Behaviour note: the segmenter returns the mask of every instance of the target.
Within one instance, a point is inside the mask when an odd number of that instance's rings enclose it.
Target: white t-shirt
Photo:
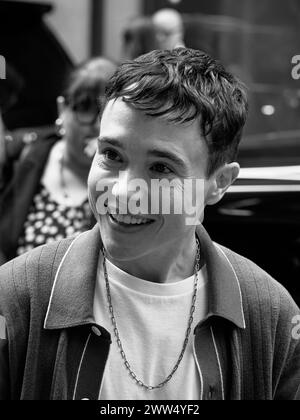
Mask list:
[[[114,313],[120,337],[126,357],[133,371],[145,384],[153,386],[159,384],[169,375],[177,361],[182,348],[187,327],[194,288],[194,276],[174,283],[160,284],[147,281],[130,275],[106,260],[107,269]],[[198,287],[196,305],[192,327],[187,347],[183,358],[177,370],[171,380],[161,388],[150,391],[138,385],[131,377],[125,366],[118,347],[114,333],[109,312],[101,255],[98,266],[98,272],[94,300],[94,314],[96,322],[103,326],[111,335],[112,341],[99,396],[100,400],[155,400],[183,400],[200,399],[200,378],[193,350],[193,330],[197,323],[204,318],[207,312],[206,267],[204,266],[198,273]]]

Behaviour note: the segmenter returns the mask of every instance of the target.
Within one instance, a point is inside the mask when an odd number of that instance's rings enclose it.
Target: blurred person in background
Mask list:
[[[133,59],[141,55],[151,51],[159,48],[153,23],[151,18],[140,16],[132,19],[125,28],[123,32],[122,47],[123,52],[122,56],[122,60]]]
[[[3,169],[5,162],[5,144],[4,140],[5,134],[4,126],[1,113],[1,108],[0,111],[0,189],[3,182]]]
[[[18,72],[8,63],[6,63],[6,78],[0,81],[0,191],[3,190],[12,172],[12,167],[14,160],[18,158],[23,147],[21,136],[15,136],[14,142],[11,134],[7,130],[4,123],[3,118],[5,114],[17,101],[23,87],[24,81]]]
[[[156,34],[156,39],[158,44],[158,48],[163,50],[167,49],[171,49],[185,46],[184,37],[184,27],[182,17],[180,13],[174,9],[167,8],[158,10],[157,12],[153,14],[152,19],[154,26]]]
[[[105,85],[115,69],[115,65],[110,61],[104,58],[97,58],[81,65],[72,72],[63,96],[58,98],[58,105],[59,117],[57,121],[57,133],[53,133],[44,138],[39,138],[27,147],[16,168],[12,179],[1,195],[0,222],[0,248],[2,255],[2,259],[8,260],[29,250],[39,245],[87,230],[93,223],[93,217],[89,207],[86,184],[89,171],[96,147],[97,138],[99,134],[99,114],[101,110],[100,98],[104,95]]]

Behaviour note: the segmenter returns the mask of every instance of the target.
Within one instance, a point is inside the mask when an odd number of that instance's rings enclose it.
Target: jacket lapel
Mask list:
[[[100,237],[98,225],[95,225],[93,229],[77,236],[70,246],[61,262],[56,274],[50,298],[44,325],[45,329],[56,329],[72,327],[94,322],[93,311],[93,301],[99,255],[102,243]]]

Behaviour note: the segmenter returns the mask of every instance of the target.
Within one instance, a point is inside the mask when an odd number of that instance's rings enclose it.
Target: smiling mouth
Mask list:
[[[131,226],[148,225],[154,222],[154,220],[140,217],[136,217],[129,215],[124,215],[116,214],[112,215],[111,213],[107,213],[112,221],[119,224],[123,226]]]

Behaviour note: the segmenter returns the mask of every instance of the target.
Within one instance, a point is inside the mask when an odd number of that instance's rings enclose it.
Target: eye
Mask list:
[[[151,169],[156,172],[163,174],[171,174],[173,171],[167,166],[162,163],[157,163],[153,165],[152,165]]]
[[[119,168],[122,163],[123,165],[123,160],[121,156],[118,152],[113,149],[109,149],[101,150],[100,149],[99,145],[98,147],[97,162],[99,166],[105,169],[112,169]]]
[[[121,162],[122,160],[120,156],[116,151],[109,149],[107,149],[101,153],[105,160],[110,161],[117,162]]]

